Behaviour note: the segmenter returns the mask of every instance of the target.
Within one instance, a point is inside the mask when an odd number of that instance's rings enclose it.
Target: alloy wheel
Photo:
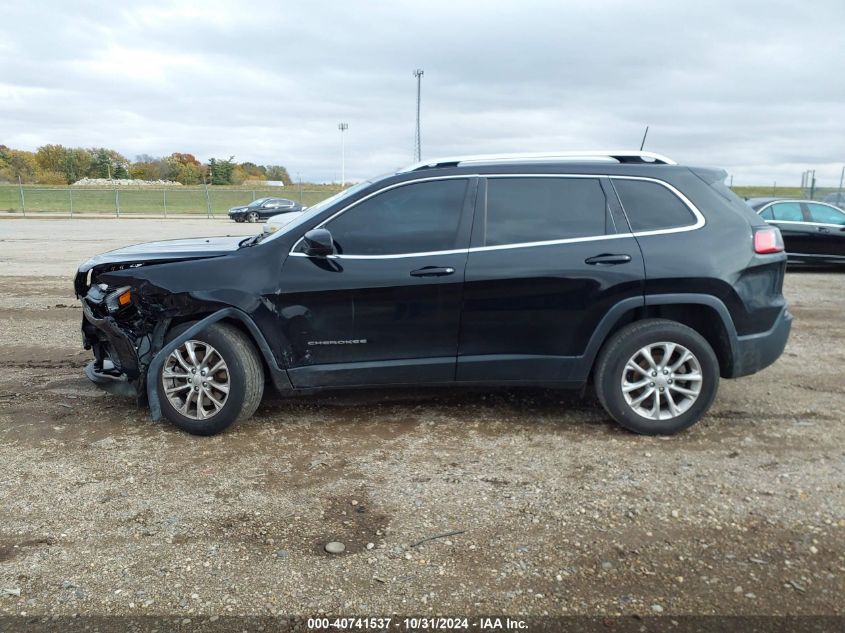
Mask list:
[[[217,350],[208,343],[197,340],[189,340],[172,352],[168,357],[164,365],[162,376],[165,395],[173,407],[183,416],[198,420],[208,419],[219,413],[228,398],[231,384],[230,375],[226,362]]]
[[[680,344],[669,342],[658,342],[640,348],[628,361],[623,370],[621,380],[622,393],[627,404],[637,414],[650,420],[665,420],[677,417],[686,412],[696,401],[701,393],[703,377],[700,363],[694,354],[688,349]]]

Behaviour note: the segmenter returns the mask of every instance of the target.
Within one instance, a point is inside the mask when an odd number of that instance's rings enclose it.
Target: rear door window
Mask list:
[[[613,178],[612,182],[620,198],[621,203],[634,232],[640,232],[684,227],[695,224],[696,219],[689,207],[668,188],[658,183],[650,181]]]
[[[826,205],[819,204],[807,203],[806,205],[809,212],[811,221],[817,223],[840,225],[845,225],[845,213]]]
[[[504,177],[500,178],[488,178],[484,246],[490,246],[527,243],[604,235],[607,231],[607,201],[598,178],[537,177]]]

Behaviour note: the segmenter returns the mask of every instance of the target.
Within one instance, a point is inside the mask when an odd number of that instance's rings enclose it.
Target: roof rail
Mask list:
[[[459,165],[472,164],[488,164],[510,162],[581,161],[615,161],[621,163],[631,163],[677,165],[676,161],[657,153],[633,150],[612,151],[577,151],[472,155],[437,158],[421,161],[400,169],[397,173],[402,173],[431,168],[455,167]]]

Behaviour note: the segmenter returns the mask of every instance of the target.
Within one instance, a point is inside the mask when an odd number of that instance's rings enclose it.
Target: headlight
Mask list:
[[[126,286],[117,289],[109,293],[105,298],[105,304],[109,312],[113,313],[128,305],[131,301],[131,286]]]

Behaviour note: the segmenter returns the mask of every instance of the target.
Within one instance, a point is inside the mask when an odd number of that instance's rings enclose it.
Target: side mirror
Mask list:
[[[326,229],[312,229],[305,234],[303,238],[304,244],[304,251],[308,256],[325,257],[335,253],[334,244],[330,231]]]

